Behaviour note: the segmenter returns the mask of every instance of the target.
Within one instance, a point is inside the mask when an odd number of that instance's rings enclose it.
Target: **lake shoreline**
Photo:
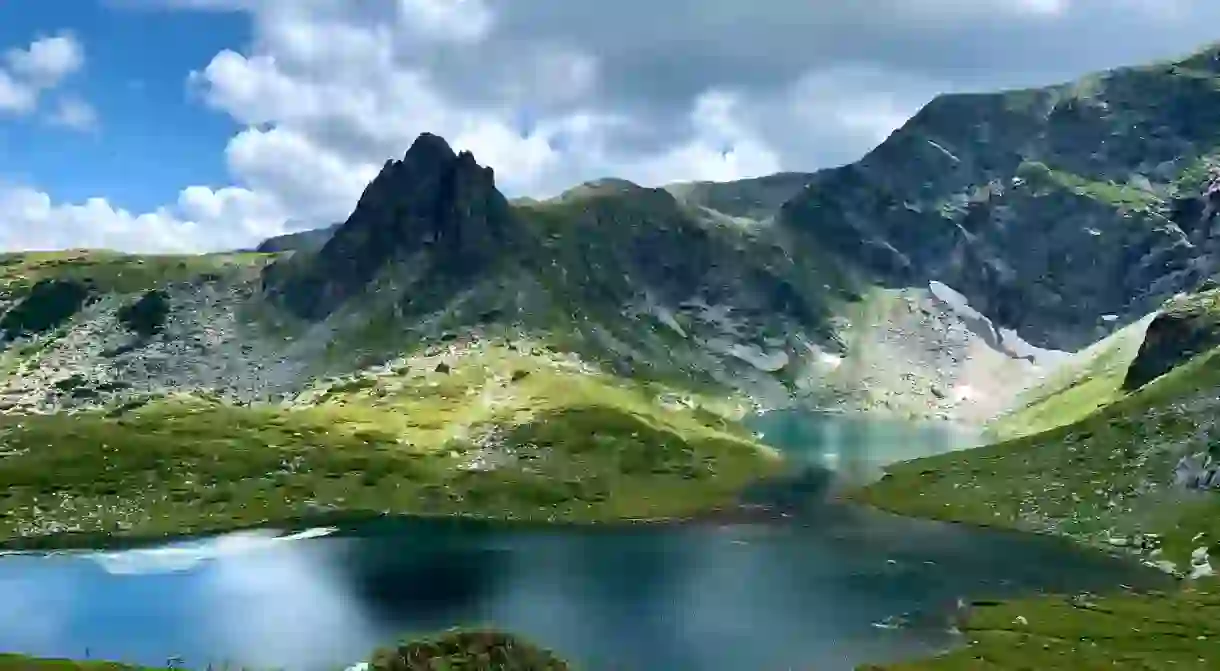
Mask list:
[[[511,529],[543,529],[618,530],[633,527],[717,526],[746,524],[770,525],[791,523],[793,516],[777,507],[761,504],[743,503],[731,506],[721,506],[683,516],[644,518],[619,518],[594,520],[542,519],[480,515],[469,513],[389,513],[355,510],[340,510],[301,515],[237,525],[219,525],[178,533],[127,534],[123,533],[71,533],[11,538],[0,541],[0,553],[72,551],[117,551],[148,548],[166,544],[194,541],[234,533],[272,530],[288,534],[319,528],[341,528],[393,520],[447,522]]]

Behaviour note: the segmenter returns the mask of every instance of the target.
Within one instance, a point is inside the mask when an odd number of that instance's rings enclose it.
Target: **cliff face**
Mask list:
[[[351,215],[319,250],[299,255],[269,267],[265,277],[265,294],[297,315],[309,319],[322,319],[348,300],[360,294],[388,265],[397,262],[417,265],[419,275],[433,284],[456,288],[511,256],[523,234],[505,198],[495,189],[493,169],[479,166],[470,152],[456,153],[438,136],[424,133],[415,141],[401,161],[388,161],[375,179],[366,188]]]
[[[1220,63],[1214,48],[1181,61],[1101,73],[1061,86],[991,94],[954,95],[937,98],[860,162],[816,175],[810,186],[784,206],[781,219],[812,242],[865,267],[879,283],[908,286],[938,279],[963,293],[976,308],[1040,346],[1074,350],[1151,310],[1173,293],[1194,288],[1220,266],[1211,223],[1215,210],[1204,178],[1220,156]]]

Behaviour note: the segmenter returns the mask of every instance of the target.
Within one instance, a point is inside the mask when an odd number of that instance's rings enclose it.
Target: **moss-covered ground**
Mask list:
[[[141,667],[112,662],[96,661],[86,661],[62,659],[42,659],[12,654],[0,654],[0,671],[150,671]]]
[[[255,272],[275,258],[272,254],[246,253],[225,253],[194,255],[136,255],[100,250],[70,250],[50,252],[21,252],[0,254],[0,295],[12,298],[19,298],[41,280],[73,280],[90,284],[98,291],[127,294],[146,291],[172,283],[211,277],[230,277],[236,274]]]
[[[1125,594],[1080,598],[1053,596],[977,606],[961,629],[971,645],[939,657],[881,667],[865,667],[864,671],[964,671],[1091,671],[1112,670],[1139,671],[1209,671],[1220,667],[1220,592],[1213,584],[1167,594]]]
[[[681,517],[730,503],[744,484],[777,471],[780,459],[719,414],[662,389],[579,368],[579,362],[522,350],[484,344],[447,349],[403,363],[380,374],[334,380],[304,395],[295,406],[232,406],[197,396],[162,398],[105,411],[65,415],[0,417],[0,535],[10,544],[29,544],[57,533],[56,542],[97,539],[98,534],[130,538],[217,530],[296,518],[323,510],[367,513],[464,514],[522,520],[587,522],[620,519]]]
[[[1105,339],[1074,355],[1073,359],[1055,370],[1040,382],[1021,394],[1014,409],[990,423],[987,429],[987,436],[997,441],[1030,435],[1075,422],[1124,395],[1122,385],[1128,366],[1136,356],[1151,316],[1124,327]]]
[[[438,635],[404,642],[396,646],[376,651],[370,663],[371,671],[432,671],[439,668],[454,671],[480,671],[492,669],[507,671],[569,671],[571,667],[551,651],[536,646],[513,635],[495,631],[475,630],[451,630]]]

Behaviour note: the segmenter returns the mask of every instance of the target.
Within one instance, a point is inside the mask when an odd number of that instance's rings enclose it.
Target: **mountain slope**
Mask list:
[[[1150,311],[1175,292],[1192,289],[1217,269],[1216,238],[1211,229],[1212,209],[1200,204],[1220,153],[1220,65],[1215,47],[1178,62],[1114,70],[1061,86],[991,94],[949,95],[935,99],[858,163],[818,173],[808,188],[784,206],[779,218],[820,246],[865,265],[877,280],[892,286],[910,286],[936,279],[963,293],[975,308],[1039,346],[1073,351]]]
[[[782,205],[793,198],[814,179],[814,173],[785,172],[761,177],[725,182],[685,182],[666,185],[665,189],[683,202],[737,218],[761,221],[774,216]]]
[[[882,480],[852,497],[897,513],[1066,536],[1087,544],[1133,555],[1147,564],[1188,579],[1182,590],[1151,594],[1119,593],[1099,598],[1084,596],[1048,596],[974,607],[962,627],[971,644],[935,659],[890,666],[891,671],[927,669],[1020,668],[1073,669],[1097,667],[1130,669],[1215,668],[1214,613],[1220,604],[1215,559],[1220,552],[1220,456],[1214,436],[1220,392],[1220,342],[1199,339],[1220,319],[1220,289],[1170,300],[1162,309],[1103,342],[1063,376],[1047,382],[1032,403],[1012,416],[1012,427],[1042,421],[1045,429],[981,448],[893,465]]]
[[[44,541],[97,543],[99,537],[142,537],[282,522],[318,514],[466,514],[501,518],[568,521],[684,516],[732,504],[735,492],[752,480],[776,472],[780,461],[720,414],[731,409],[662,387],[638,384],[601,373],[575,358],[519,343],[506,347],[482,341],[403,358],[353,376],[318,381],[288,403],[240,406],[202,395],[177,395],[124,404],[104,412],[1,417],[0,432],[5,448],[0,476],[0,536],[8,546],[30,546]]]
[[[1128,364],[1125,376],[1110,376],[1116,381],[1147,378],[1149,369],[1162,365],[1164,373],[1127,392],[1118,391],[1095,411],[1044,431],[969,451],[907,462],[891,469],[885,479],[861,493],[862,499],[889,509],[934,517],[1061,534],[1092,544],[1130,547],[1183,573],[1213,576],[1207,556],[1220,550],[1220,458],[1213,439],[1220,386],[1220,342],[1201,350],[1194,331],[1166,331],[1157,325],[1191,313],[1196,321],[1214,323],[1220,316],[1220,290],[1212,290],[1171,302],[1151,320],[1141,348]],[[1049,405],[1071,404],[1070,396],[1049,394],[1043,401]],[[1164,366],[1168,350],[1179,354],[1172,366]]]
[[[354,355],[346,365],[361,365],[432,343],[446,334],[477,332],[536,338],[625,374],[747,392],[775,403],[787,397],[811,348],[838,348],[831,320],[840,305],[856,297],[853,280],[831,259],[820,264],[807,250],[795,249],[783,230],[678,199],[665,189],[647,189],[619,179],[577,186],[556,199],[508,204],[495,188],[493,176],[467,153],[456,155],[439,137],[423,135],[400,161],[390,162],[366,190],[348,221],[319,250],[302,250],[271,265],[263,275],[263,296],[298,322],[298,334],[325,328],[330,340],[341,342],[330,353]],[[776,208],[774,192],[797,188],[793,177],[783,175],[779,186],[764,190]]]

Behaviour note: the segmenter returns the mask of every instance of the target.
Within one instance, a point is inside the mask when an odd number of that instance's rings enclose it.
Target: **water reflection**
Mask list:
[[[262,667],[329,668],[360,659],[369,649],[400,634],[460,625],[490,624],[525,633],[590,669],[850,669],[856,664],[934,651],[951,643],[944,615],[959,596],[1001,595],[1040,589],[1088,589],[1149,580],[1149,574],[1097,556],[1081,554],[1047,539],[977,531],[858,512],[827,516],[825,526],[748,526],[571,530],[501,530],[451,522],[389,521],[354,534],[276,543],[241,541],[244,551],[232,552],[233,537],[193,546],[199,559],[191,564],[159,561],[155,552],[145,552],[143,566],[129,557],[119,573],[112,557],[80,553],[0,558],[0,648],[44,655],[83,655],[155,664],[177,654],[193,667],[227,661]],[[885,618],[910,613],[934,626],[886,631],[874,625]]]

